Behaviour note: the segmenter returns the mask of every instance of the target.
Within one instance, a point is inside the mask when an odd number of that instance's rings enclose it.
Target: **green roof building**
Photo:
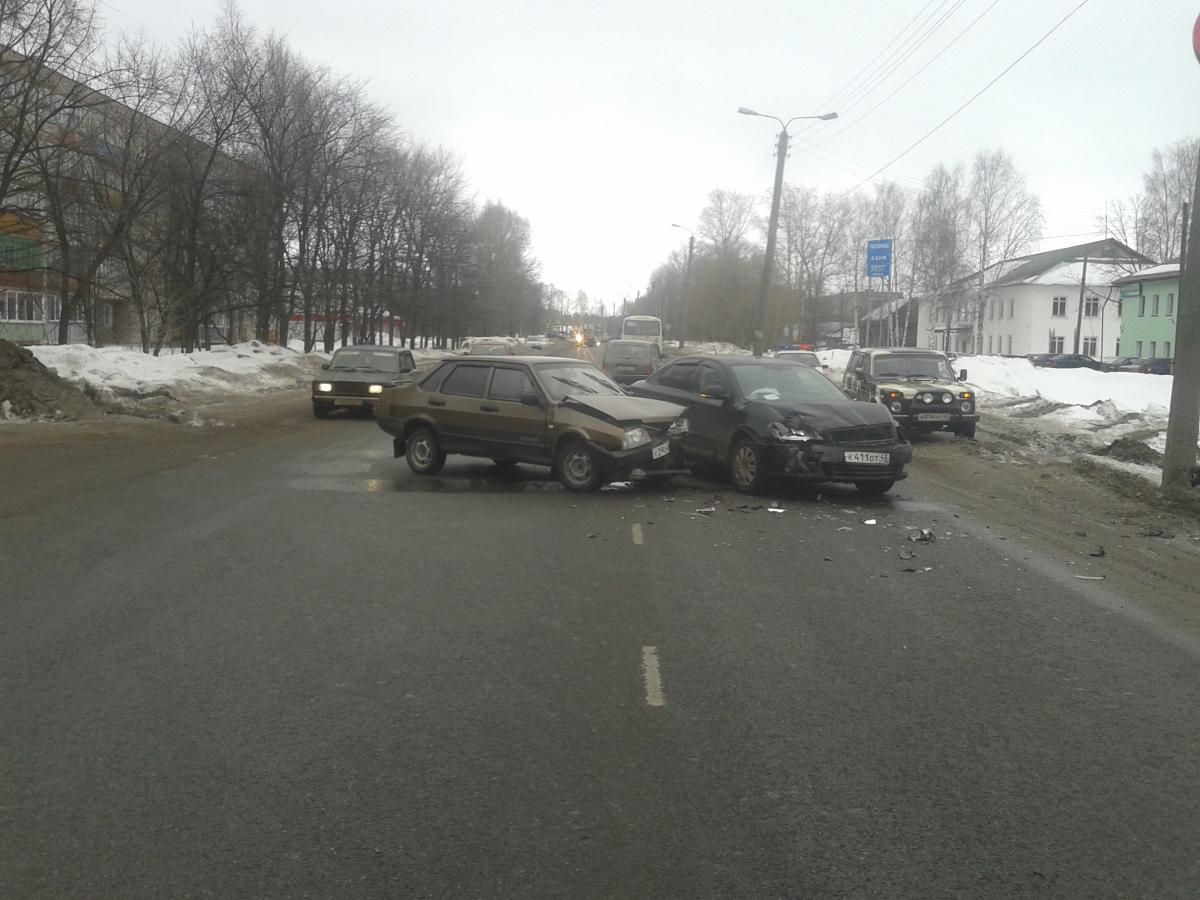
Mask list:
[[[1120,289],[1122,324],[1118,355],[1133,356],[1140,358],[1173,358],[1180,279],[1180,265],[1176,262],[1155,266],[1118,279],[1112,283]]]

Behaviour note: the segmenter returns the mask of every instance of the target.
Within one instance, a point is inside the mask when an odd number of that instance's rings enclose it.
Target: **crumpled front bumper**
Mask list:
[[[898,481],[907,477],[904,467],[912,461],[912,445],[906,442],[882,447],[877,446],[857,447],[814,441],[790,443],[781,442],[762,445],[763,457],[767,475],[812,482],[840,482],[849,483],[873,481]],[[887,454],[887,464],[847,459],[846,454]]]
[[[684,474],[688,472],[678,440],[669,439],[665,441],[659,440],[630,450],[618,451],[607,449],[593,442],[589,442],[607,477],[636,479],[640,477]],[[665,444],[668,448],[667,454],[656,459],[653,454],[654,448]]]

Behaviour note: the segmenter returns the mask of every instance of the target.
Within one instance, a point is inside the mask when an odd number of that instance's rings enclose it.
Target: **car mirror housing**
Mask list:
[[[968,375],[966,368],[961,369],[958,375],[958,380],[966,382]]]
[[[700,396],[704,399],[725,401],[729,398],[729,393],[723,386],[713,386],[706,389]]]
[[[330,364],[328,363],[322,363],[320,367],[323,370],[329,370],[330,368]]]
[[[540,396],[532,392],[528,392],[521,395],[520,401],[522,405],[540,408],[543,405]]]

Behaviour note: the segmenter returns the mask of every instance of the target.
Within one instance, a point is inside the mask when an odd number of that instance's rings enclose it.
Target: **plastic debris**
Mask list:
[[[716,507],[703,507],[695,510],[696,513],[702,515],[710,515],[716,511]]]
[[[777,507],[768,507],[767,511],[771,513],[781,514],[787,511],[783,508]]]
[[[906,560],[916,559],[917,553],[913,551],[905,549],[899,550],[899,558]]]
[[[1100,544],[1096,549],[1089,552],[1089,556],[1098,558],[1102,558],[1106,556],[1105,548]]]
[[[908,534],[908,541],[927,543],[931,543],[937,540],[936,535],[930,529],[922,528],[915,534]]]
[[[1154,537],[1167,539],[1171,539],[1175,537],[1174,533],[1158,528],[1154,528],[1150,529],[1146,529],[1138,533],[1143,537]]]
[[[854,529],[850,526],[842,526],[837,529],[838,532],[850,532]]]
[[[872,526],[877,524],[877,519],[867,519],[862,521],[864,525]]]
[[[1092,581],[1101,581],[1106,579],[1106,576],[1102,575],[1096,576],[1080,575],[1076,575],[1073,577],[1079,580]]]

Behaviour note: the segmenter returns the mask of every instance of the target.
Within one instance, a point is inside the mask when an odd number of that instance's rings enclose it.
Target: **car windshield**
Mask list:
[[[622,360],[629,360],[648,361],[654,359],[654,347],[646,342],[620,341],[610,343],[607,348],[606,357],[609,361]]]
[[[395,353],[379,351],[345,349],[336,351],[330,363],[330,368],[334,370],[345,370],[372,371],[392,373],[399,372],[399,355]]]
[[[592,365],[575,363],[569,364],[544,366],[537,370],[539,381],[552,399],[557,401],[573,394],[588,394],[621,395],[625,392],[600,370]]]
[[[953,380],[955,376],[948,361],[944,357],[936,355],[902,354],[884,354],[874,358],[872,365],[872,374],[877,378],[895,377],[902,378],[921,378]]]
[[[741,394],[748,400],[814,402],[822,402],[846,399],[841,391],[820,373],[809,368],[787,363],[777,364],[733,364],[731,368]]]

